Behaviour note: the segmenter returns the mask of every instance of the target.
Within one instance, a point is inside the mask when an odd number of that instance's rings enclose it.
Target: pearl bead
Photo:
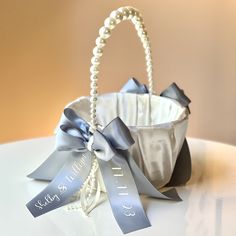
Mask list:
[[[147,59],[146,66],[149,67],[147,68],[152,67],[152,61],[148,60]]]
[[[147,72],[153,71],[152,70],[152,65],[148,65],[147,68]]]
[[[148,35],[146,34],[147,35],[143,35],[141,38],[142,43],[144,41],[145,41],[149,42],[150,45],[150,42]]]
[[[98,74],[99,72],[98,67],[96,65],[92,65],[90,68],[90,72],[94,74]]]
[[[92,128],[96,129],[96,115],[95,114],[91,114],[90,119],[91,117],[91,123],[95,125],[91,125],[94,126]]]
[[[135,12],[135,15],[133,16],[137,17],[141,16],[141,15],[138,9],[134,8],[133,8]]]
[[[95,56],[94,55],[91,59],[91,63],[95,65],[99,65],[100,64],[99,57]]]
[[[129,11],[126,7],[122,7],[117,10],[123,14],[123,20],[127,20],[129,16]]]
[[[150,57],[146,60],[146,65],[151,65],[152,63],[152,61]]]
[[[93,107],[90,111],[90,113],[96,113],[96,109],[93,109]]]
[[[150,52],[148,55],[146,52],[146,61],[152,62],[151,56]]]
[[[93,81],[92,80],[90,84],[93,86],[97,86],[97,80]]]
[[[151,76],[152,78],[152,72],[154,71],[147,71],[149,79]]]
[[[97,88],[97,82],[96,81],[92,81],[91,84],[91,86]]]
[[[97,90],[95,93],[92,89],[90,92],[90,96],[93,98],[97,96],[97,92],[96,94]],[[91,100],[90,98],[90,102],[92,102],[93,102],[93,100],[91,101]],[[94,108],[96,108],[95,106]],[[91,104],[92,104],[93,103],[91,103]]]
[[[152,74],[151,76],[147,70],[146,73],[147,71],[147,76],[150,81],[150,77],[152,77]]]
[[[90,93],[91,96],[96,96],[97,94],[97,90],[91,90]]]
[[[132,7],[128,7],[129,15],[128,19],[132,19],[135,15],[135,11]]]
[[[95,112],[96,110],[96,104],[95,103],[91,103],[90,107],[91,111],[93,109]],[[91,113],[93,113],[92,111]]]
[[[136,24],[141,23],[143,22],[143,18],[139,16],[135,16],[131,19],[132,23]]]
[[[149,48],[150,48],[149,42],[145,40],[142,40],[143,45],[144,49]]]
[[[90,106],[90,112],[91,114],[96,113],[96,107],[94,107]]]
[[[114,18],[110,17],[108,17],[104,22],[105,27],[109,28],[110,30],[115,28],[115,27],[117,23],[117,22]]]
[[[90,115],[91,113],[90,118],[92,119],[96,119],[92,117],[92,114],[96,114],[96,113],[95,109],[91,108],[90,111]]]
[[[97,97],[98,96],[97,89],[93,89],[90,91],[90,95],[94,97]]]
[[[90,87],[90,94],[94,95],[93,96],[93,97],[97,97],[98,95],[97,91],[97,87],[93,87],[91,82]]]
[[[98,57],[102,56],[103,52],[104,51],[100,48],[96,47],[93,49],[93,55],[97,57]]]
[[[90,79],[92,81],[97,81],[98,79],[97,75],[93,74],[91,74]]]
[[[152,63],[152,60],[151,55],[146,55],[145,57],[146,61],[150,61],[148,62]]]
[[[149,51],[145,50],[145,54],[149,59],[151,56],[151,51]]]
[[[99,33],[100,37],[106,39],[110,37],[111,33],[109,28],[103,26],[103,27],[100,28]]]
[[[150,54],[151,50],[149,45],[147,45],[149,46],[144,49],[145,50],[145,54]]]
[[[96,42],[96,45],[100,48],[104,47],[106,44],[106,40],[104,38],[98,37],[95,42]]]
[[[142,37],[147,35],[147,34],[146,30],[142,30],[142,29],[138,31],[139,38],[140,37]]]
[[[147,47],[149,47],[149,43],[146,38],[147,37],[141,37],[140,39],[145,50]]]
[[[91,89],[90,94],[92,97],[92,102],[93,100],[93,99],[98,97],[97,89]]]
[[[123,20],[123,16],[122,12],[121,12],[117,10],[112,12],[111,11],[110,17],[114,18],[115,19],[117,24],[118,24]]]
[[[135,29],[138,31],[145,30],[145,27],[143,23],[137,23],[139,24],[135,24]]]

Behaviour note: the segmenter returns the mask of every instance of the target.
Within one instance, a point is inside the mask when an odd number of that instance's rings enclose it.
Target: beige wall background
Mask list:
[[[0,89],[0,142],[5,142],[22,139],[51,135],[63,109],[66,104],[79,96],[89,94],[89,69],[92,49],[100,27],[110,11],[123,5],[133,5],[141,10],[151,39],[152,44],[155,74],[156,91],[160,92],[174,81],[185,90],[186,94],[192,99],[190,120],[188,136],[198,137],[236,144],[236,127],[235,123],[236,111],[236,1],[223,0],[160,0],[113,1],[109,0],[91,1],[33,0],[1,0],[0,5]],[[99,82],[100,92],[117,91],[131,75],[146,83],[144,54],[141,45],[131,24],[126,21],[115,29],[104,51]]]

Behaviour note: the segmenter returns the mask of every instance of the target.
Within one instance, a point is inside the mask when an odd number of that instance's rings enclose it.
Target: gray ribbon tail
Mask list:
[[[59,171],[64,165],[69,158],[71,158],[72,152],[64,151],[54,151],[38,168],[28,175],[27,176],[27,177],[38,180],[49,181],[53,180],[56,175],[57,175]]]
[[[29,202],[26,205],[28,209],[35,218],[39,216],[62,206],[67,203],[72,195],[80,189],[89,174],[90,170],[91,170],[92,156],[90,152],[83,153],[73,152],[73,155],[71,155],[65,164],[53,180],[48,186]]]
[[[169,182],[166,186],[168,187],[171,186],[176,186],[185,184],[190,178],[191,176],[191,157],[189,147],[186,139],[185,139],[181,150],[176,161],[176,162],[173,173]]]
[[[113,156],[111,160],[106,162],[98,159],[99,166],[102,174],[108,197],[114,216],[119,226],[124,234],[141,229],[151,226],[151,225],[146,215],[141,202],[130,168],[125,158],[118,154]]]
[[[190,179],[191,175],[191,156],[186,138],[185,139],[182,148],[179,154],[178,155],[171,179],[167,185],[165,186],[173,186],[182,185],[184,184]],[[189,103],[190,105],[191,101],[185,94],[183,90],[178,87],[176,83],[172,83],[168,88],[163,91],[160,95],[161,96],[173,99],[177,101],[183,106],[187,108],[190,114]]]
[[[162,199],[178,201],[182,201],[182,200],[179,196],[175,188],[173,188],[164,192],[161,192],[156,189],[145,176],[139,168],[132,157],[128,154],[127,157],[128,162],[133,175],[133,177],[137,186],[139,193],[147,195],[151,197]]]

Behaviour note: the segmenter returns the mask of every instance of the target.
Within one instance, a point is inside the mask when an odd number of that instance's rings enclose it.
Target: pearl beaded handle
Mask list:
[[[151,95],[153,92],[153,81],[152,77],[153,73],[153,69],[151,53],[150,42],[143,21],[142,17],[138,10],[132,7],[121,7],[111,13],[109,17],[104,21],[104,26],[99,29],[99,35],[96,40],[96,45],[93,50],[93,56],[91,60],[91,64],[90,71],[91,72],[90,79],[90,89],[91,87],[90,95],[91,95],[90,99],[91,131],[95,130],[97,126],[96,121],[96,109],[98,93],[97,90],[97,82],[99,70],[100,59],[103,53],[103,48],[106,43],[106,39],[110,37],[112,28],[113,30],[116,25],[125,20],[130,20],[134,25],[145,51],[146,64],[147,76],[148,76],[149,92]]]

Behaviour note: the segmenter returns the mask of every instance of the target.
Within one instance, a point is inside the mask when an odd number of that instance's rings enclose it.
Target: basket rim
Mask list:
[[[188,120],[189,112],[187,108],[182,105],[177,101],[173,99],[167,97],[163,97],[155,94],[149,95],[151,94],[141,94],[131,93],[115,92],[111,92],[109,93],[103,93],[98,96],[98,98],[104,96],[108,96],[112,94],[121,94],[125,96],[127,95],[128,96],[150,96],[159,97],[157,98],[162,100],[166,100],[170,101],[173,104],[183,109],[183,115],[178,119],[168,122],[161,123],[157,124],[147,125],[127,125],[128,127],[133,128],[145,129],[154,128],[169,128],[178,124],[179,123],[183,122],[184,120]],[[81,101],[85,99],[89,102],[90,96],[82,96],[72,101],[68,104],[67,103],[66,108],[68,107],[72,108],[78,104]],[[76,112],[80,114],[80,113],[77,109]],[[88,121],[87,121],[88,123],[90,122]]]

